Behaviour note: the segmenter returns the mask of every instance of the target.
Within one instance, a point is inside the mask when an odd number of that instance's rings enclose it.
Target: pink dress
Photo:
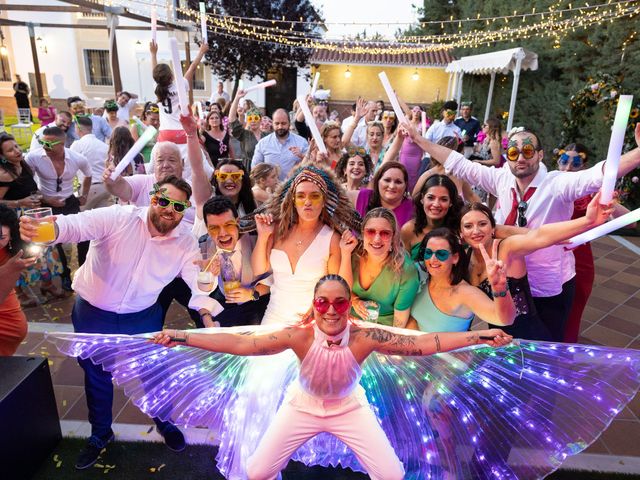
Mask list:
[[[409,185],[408,191],[412,192],[419,177],[418,175],[423,155],[423,150],[408,137],[405,137],[399,154],[399,162],[404,165],[408,173]]]
[[[398,207],[392,209],[398,223],[398,228],[400,228],[415,215],[413,202],[411,198],[405,198]],[[358,193],[356,204],[356,209],[361,216],[364,217],[368,210],[368,206],[373,190],[369,189],[361,189]]]

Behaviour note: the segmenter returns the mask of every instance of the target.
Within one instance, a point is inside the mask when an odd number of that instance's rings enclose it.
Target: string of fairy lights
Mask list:
[[[206,14],[208,28],[212,32],[226,37],[285,47],[299,47],[356,54],[411,54],[447,50],[455,48],[475,48],[500,42],[514,42],[518,40],[534,38],[553,38],[555,48],[559,48],[561,39],[572,32],[624,18],[631,18],[640,14],[640,0],[609,0],[605,3],[561,6],[561,0],[544,11],[537,12],[535,8],[526,12],[514,11],[510,14],[488,17],[477,14],[475,18],[434,20],[412,23],[413,27],[422,26],[440,27],[443,33],[426,35],[404,35],[391,42],[321,39],[319,33],[309,33],[309,29],[318,28],[329,23],[304,20],[269,19],[229,16],[213,11]],[[189,22],[199,22],[202,14],[195,9],[158,4],[151,0],[91,0],[96,4],[106,6],[124,6],[131,12],[149,17],[152,8],[157,8],[159,19],[165,11],[166,18],[179,18]],[[406,22],[347,22],[340,25],[385,25],[410,26]],[[630,33],[624,48],[637,36],[635,31]],[[446,32],[453,26],[458,32]]]

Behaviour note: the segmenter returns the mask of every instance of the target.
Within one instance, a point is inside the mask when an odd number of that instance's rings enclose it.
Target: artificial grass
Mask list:
[[[206,445],[188,445],[185,451],[178,453],[172,452],[163,443],[141,442],[114,442],[109,445],[94,467],[80,471],[74,468],[75,461],[86,441],[86,439],[64,438],[32,480],[75,480],[98,479],[126,480],[137,479],[225,480],[215,467],[215,458],[217,447]],[[367,480],[369,476],[343,469],[309,468],[295,462],[290,462],[283,474],[283,480]],[[640,475],[632,475],[597,472],[570,471],[560,470],[547,477],[548,480],[640,480]]]

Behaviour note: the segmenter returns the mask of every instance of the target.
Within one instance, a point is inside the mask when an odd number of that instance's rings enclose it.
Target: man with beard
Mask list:
[[[86,113],[86,103],[79,97],[76,96],[67,98],[67,103],[74,119],[73,126],[78,122],[74,121],[79,117],[89,117],[92,121],[93,133],[97,139],[106,143],[107,143],[112,134],[112,129],[105,118],[96,114]],[[70,128],[67,135],[74,141],[79,138],[75,128]]]
[[[194,263],[200,256],[196,239],[181,222],[184,211],[188,208],[192,188],[183,180],[171,175],[158,183],[151,193],[150,207],[116,206],[86,211],[75,215],[60,216],[55,219],[56,243],[91,241],[86,261],[78,270],[75,276],[73,286],[77,294],[72,313],[72,321],[76,332],[90,333],[135,334],[161,330],[163,325],[161,308],[156,300],[164,286],[179,275],[191,284],[194,294],[193,303],[199,305],[198,299],[205,302],[209,298],[199,293],[195,284],[198,268]],[[93,465],[107,443],[113,439],[112,420],[113,388],[111,374],[89,360],[77,359],[85,373],[85,389],[92,434],[76,463],[76,469],[84,469]],[[184,436],[176,426],[154,418],[158,430],[171,450],[180,451],[185,448]],[[24,241],[32,241],[37,230],[33,220],[23,215],[20,230]]]
[[[308,147],[308,143],[302,136],[289,132],[290,124],[288,113],[283,109],[277,109],[273,115],[273,124],[274,132],[261,139],[256,145],[251,165],[253,169],[257,164],[265,162],[280,167],[280,180],[284,180],[292,169],[303,159]]]
[[[45,129],[48,127],[56,126],[60,128],[66,135],[72,124],[72,115],[66,111],[62,111],[57,114],[54,122],[48,125],[45,125],[35,131],[32,137],[30,146],[29,151],[34,151],[42,147],[38,140],[40,139]],[[65,147],[69,147],[72,142],[65,136]]]
[[[574,201],[589,194],[597,192],[602,186],[604,162],[600,162],[591,168],[575,172],[548,171],[543,162],[544,152],[538,136],[533,132],[522,127],[517,128],[510,136],[507,150],[508,168],[492,168],[465,159],[463,155],[420,137],[415,128],[405,123],[404,125],[413,141],[443,165],[447,172],[498,197],[495,219],[498,224],[513,225],[535,229],[542,225],[571,219]],[[567,250],[560,244],[535,251],[526,257],[528,277],[537,312],[551,333],[553,341],[562,342],[564,337],[564,328],[570,312],[575,289],[575,262],[573,253]],[[636,148],[621,156],[617,177],[623,176],[640,165],[640,148]],[[640,145],[640,123],[635,130],[635,142]]]

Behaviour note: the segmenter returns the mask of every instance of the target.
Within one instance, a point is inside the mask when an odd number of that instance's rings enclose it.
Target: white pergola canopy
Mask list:
[[[514,76],[507,128],[507,131],[511,129],[512,125],[520,73],[521,69],[530,70],[538,70],[538,58],[537,54],[520,47],[506,50],[465,57],[450,63],[445,71],[450,74],[447,98],[455,97],[459,104],[462,96],[462,81],[465,73],[477,75],[491,75],[491,79],[484,118],[485,122],[489,115],[496,73],[507,74],[511,71]]]

